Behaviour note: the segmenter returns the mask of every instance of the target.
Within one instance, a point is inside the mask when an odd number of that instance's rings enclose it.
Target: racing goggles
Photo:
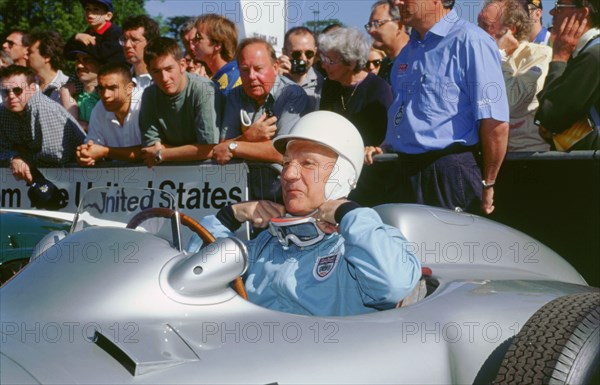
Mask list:
[[[290,242],[291,242],[300,247],[306,247],[316,244],[324,238],[325,234],[319,227],[317,218],[311,217],[279,217],[277,218],[272,218],[269,224],[269,231],[273,236],[277,236],[278,240],[283,247],[288,247]]]

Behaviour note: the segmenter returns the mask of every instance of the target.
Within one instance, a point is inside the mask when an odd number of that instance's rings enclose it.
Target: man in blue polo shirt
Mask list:
[[[543,4],[541,0],[519,0],[528,13],[531,24],[531,31],[529,37],[529,41],[539,44],[551,46],[552,44],[550,31],[542,25]]]
[[[509,109],[501,67],[501,58],[494,40],[478,27],[461,19],[453,8],[454,0],[395,0],[393,4],[399,6],[403,22],[413,28],[409,42],[396,59],[390,76],[395,99],[388,112],[388,127],[385,140],[381,147],[367,147],[366,162],[371,165],[375,153],[398,152],[399,160],[395,169],[398,177],[388,201],[411,202],[489,214],[493,211],[494,183],[507,149]],[[481,169],[476,158],[481,150]]]

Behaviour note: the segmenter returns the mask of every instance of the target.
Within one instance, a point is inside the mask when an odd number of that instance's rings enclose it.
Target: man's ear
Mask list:
[[[590,15],[590,8],[586,6],[585,6],[581,8],[580,8],[584,14],[587,19]],[[588,27],[589,25],[589,19],[588,21]]]
[[[404,30],[404,26],[401,19],[397,20],[394,22],[396,23],[398,27],[398,30],[397,34],[401,34]]]
[[[110,21],[112,19],[113,15],[113,13],[109,11],[110,12],[107,12],[104,16],[104,17],[106,21]]]
[[[28,85],[24,84],[22,87],[24,91],[23,94],[27,100],[37,92],[40,91],[40,86],[36,83],[34,82]]]
[[[135,87],[135,85],[133,81],[130,81],[127,85],[126,87],[127,97],[129,97],[131,96],[133,91]]]

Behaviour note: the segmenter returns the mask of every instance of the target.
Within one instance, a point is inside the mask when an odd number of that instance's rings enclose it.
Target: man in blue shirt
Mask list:
[[[494,210],[493,199],[495,180],[506,152],[509,114],[507,97],[501,67],[501,58],[494,40],[478,27],[460,19],[453,7],[454,0],[395,0],[395,5],[399,6],[403,22],[413,28],[409,42],[396,59],[391,74],[394,102],[388,111],[388,127],[384,143],[379,147],[367,147],[366,162],[371,165],[374,153],[392,152],[399,153],[398,172],[399,176],[392,200],[425,204],[488,214]],[[481,169],[476,158],[477,151],[481,151]]]
[[[551,38],[551,34],[549,30],[543,26],[542,21],[543,8],[543,4],[542,0],[519,0],[524,7],[528,13],[530,20],[532,28],[529,37],[529,41],[533,42],[533,43],[551,46],[552,45]]]
[[[378,214],[371,208],[363,208],[345,198],[356,184],[362,168],[364,147],[359,131],[345,118],[330,111],[319,111],[305,115],[287,134],[276,137],[273,146],[284,155],[284,167],[281,174],[284,205],[265,200],[238,203],[223,209],[215,216],[205,217],[201,223],[216,237],[232,236],[242,222],[250,221],[255,227],[270,228],[248,243],[248,269],[245,275],[245,287],[250,301],[274,310],[302,314],[329,316],[353,315],[392,308],[415,288],[421,275],[420,261],[407,248],[407,241],[397,228],[384,224]],[[195,251],[199,246],[199,239],[196,235],[188,250]]]

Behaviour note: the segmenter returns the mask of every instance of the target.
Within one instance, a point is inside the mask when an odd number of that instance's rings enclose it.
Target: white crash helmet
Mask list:
[[[291,140],[300,139],[312,141],[324,145],[337,153],[338,158],[331,174],[326,184],[325,193],[325,199],[332,200],[347,197],[351,190],[355,188],[363,166],[364,158],[364,144],[361,136],[357,129],[351,122],[341,115],[328,111],[316,111],[306,115],[299,120],[288,133],[275,138],[273,142],[274,146],[280,153],[284,153],[287,145]]]

